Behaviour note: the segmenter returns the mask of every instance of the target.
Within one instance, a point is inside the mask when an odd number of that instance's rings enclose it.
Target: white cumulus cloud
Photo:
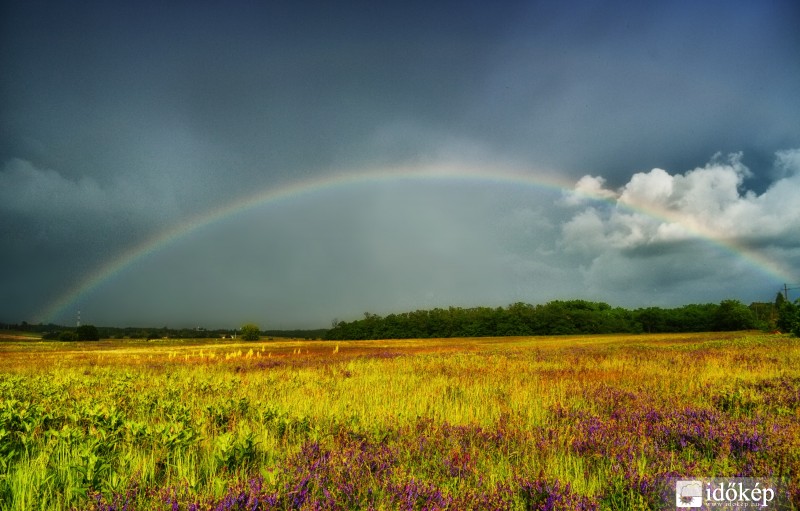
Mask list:
[[[580,205],[588,200],[597,199],[617,199],[617,193],[605,188],[606,179],[598,176],[585,175],[576,183],[572,192],[566,194],[564,198],[564,202],[569,205]]]
[[[800,188],[800,150],[779,152],[776,156],[776,167],[781,169],[783,177],[772,183],[763,193],[759,194],[745,188],[745,181],[752,173],[742,162],[741,154],[733,154],[724,160],[716,156],[709,164],[681,174],[671,174],[665,170],[657,168],[633,175],[627,184],[616,190],[596,187],[605,183],[603,178],[586,176],[576,183],[574,197],[591,189],[593,197],[614,197],[616,207],[605,210],[602,222],[600,245],[622,248],[696,237],[751,243],[791,243],[800,241],[800,203],[797,199]],[[586,221],[586,210],[582,210],[564,225],[565,241],[574,241],[574,234]],[[566,203],[579,204],[578,200],[570,199]]]
[[[559,245],[566,253],[577,257],[586,282],[626,285],[630,282],[658,282],[659,287],[670,283],[657,275],[666,272],[674,282],[699,280],[699,276],[739,271],[734,259],[724,257],[725,249],[710,250],[714,245],[741,253],[751,260],[759,261],[791,278],[792,269],[797,267],[800,249],[800,149],[776,153],[775,166],[781,177],[759,194],[746,188],[751,172],[742,162],[742,154],[733,154],[724,159],[716,155],[707,165],[679,174],[657,168],[633,175],[627,183],[617,189],[606,188],[603,177],[584,176],[565,199],[564,203],[579,208],[562,224]],[[625,269],[617,279],[609,268]],[[609,203],[590,201],[592,197],[606,199]],[[704,240],[713,240],[711,245],[704,245]]]

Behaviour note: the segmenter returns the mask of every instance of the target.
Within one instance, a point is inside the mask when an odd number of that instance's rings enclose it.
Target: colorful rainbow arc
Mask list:
[[[421,181],[446,181],[451,180],[492,184],[505,184],[563,191],[574,192],[574,184],[550,175],[525,173],[502,170],[440,165],[432,168],[393,168],[375,172],[350,172],[298,182],[274,189],[268,189],[243,198],[239,201],[210,210],[162,232],[118,256],[99,268],[53,302],[39,314],[37,322],[47,323],[54,320],[81,298],[89,294],[104,282],[123,271],[133,263],[185,237],[203,227],[256,207],[276,202],[290,200],[306,195],[356,185]],[[632,207],[618,204],[618,206],[667,222],[681,225],[686,231],[740,257],[756,268],[779,281],[790,281],[789,272],[778,263],[757,252],[729,241],[720,239],[697,224],[687,224],[686,220],[672,212],[653,208]],[[615,203],[615,199],[587,194],[588,199]]]

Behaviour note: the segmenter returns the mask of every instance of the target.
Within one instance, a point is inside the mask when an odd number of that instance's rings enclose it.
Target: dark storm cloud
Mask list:
[[[55,138],[54,151],[69,162],[72,172],[90,172],[98,165],[147,164],[155,142],[148,137],[154,129],[167,147],[173,136],[190,138],[199,147],[210,145],[210,160],[198,166],[224,165],[238,172],[301,172],[321,165],[348,164],[375,129],[392,120],[447,118],[464,105],[459,90],[480,77],[480,57],[505,14],[495,8],[486,18],[464,6],[451,13],[436,7],[383,9],[320,5],[266,6],[235,4],[225,9],[206,4],[160,9],[146,4],[141,8],[121,9],[92,3],[63,12],[35,13],[54,19],[23,31],[9,19],[7,28],[31,45],[18,43],[10,59],[20,79],[10,80],[8,109],[21,125]],[[84,146],[93,141],[99,142],[89,156]],[[178,144],[174,151],[183,156],[191,151]],[[141,161],[125,161],[142,150]],[[65,131],[63,127],[81,125],[78,131]],[[11,156],[26,157],[10,148]]]
[[[709,150],[727,152],[743,150],[752,158],[771,159],[774,151],[798,145],[793,118],[800,110],[800,103],[790,92],[800,86],[800,64],[790,56],[800,49],[800,38],[792,26],[798,21],[798,7],[793,3],[638,2],[585,4],[542,20],[535,28],[521,24],[508,40],[488,77],[487,95],[493,95],[496,101],[475,103],[488,107],[478,114],[487,118],[510,151],[528,150],[529,157],[566,169],[592,169],[617,181],[633,172],[653,167],[688,168],[708,158]],[[540,12],[533,7],[531,18]]]
[[[299,4],[276,8],[239,3],[224,11],[208,4],[162,8],[149,4],[125,9],[96,3],[50,11],[42,7],[35,20],[18,27],[11,15],[7,32],[18,35],[11,60],[19,80],[10,80],[19,123],[64,162],[65,172],[91,172],[97,168],[156,166],[167,154],[182,162],[180,175],[200,173],[200,168],[223,167],[239,175],[284,173],[285,178],[321,167],[342,166],[437,153],[441,136],[483,143],[500,154],[578,173],[589,168],[622,174],[657,166],[685,168],[708,157],[709,152],[745,150],[754,157],[759,145],[764,156],[799,143],[785,134],[799,103],[788,94],[800,85],[793,56],[799,40],[791,27],[796,14],[791,4],[764,3],[761,7],[725,4],[682,4],[576,3],[567,7],[548,2],[479,8],[441,4],[439,8],[411,4],[393,9]],[[5,155],[31,159],[12,146]],[[157,141],[172,148],[169,152],[152,150]],[[416,137],[420,131],[438,139]]]
[[[636,174],[659,168],[674,176],[703,164],[714,154],[741,152],[749,172],[738,185],[760,195],[785,193],[796,164],[773,164],[776,152],[800,147],[800,61],[799,8],[794,1],[736,2],[456,2],[352,3],[250,2],[132,3],[2,2],[0,24],[0,230],[7,246],[0,258],[5,284],[1,307],[6,321],[32,315],[107,261],[161,231],[253,192],[341,171],[374,171],[393,166],[481,165],[487,169],[511,167],[528,173],[546,169],[573,183],[586,174],[605,177],[604,191],[617,192]],[[324,211],[309,204],[308,235],[295,241],[292,218],[283,217],[287,227],[270,226],[271,237],[306,244],[302,268],[329,268],[327,278],[312,270],[275,282],[271,289],[283,288],[286,303],[258,288],[235,287],[251,302],[261,297],[298,318],[307,310],[322,318],[365,308],[397,289],[381,306],[411,308],[461,298],[461,304],[543,299],[585,292],[584,281],[565,282],[580,266],[596,297],[613,291],[607,277],[622,273],[632,257],[618,247],[593,262],[581,257],[579,248],[593,240],[607,245],[622,236],[621,224],[601,216],[595,230],[568,244],[569,234],[590,218],[558,205],[515,197],[502,212],[468,189],[463,197],[441,193],[442,209],[468,213],[464,200],[486,216],[468,237],[454,216],[436,227],[437,212],[430,204],[396,218],[372,202],[356,214],[340,211],[336,230],[313,219]],[[756,227],[745,242],[767,248],[782,258],[798,247],[792,235],[755,240]],[[241,264],[286,266],[299,257],[268,251]],[[235,280],[236,269],[220,270],[209,287],[218,289]],[[169,263],[153,270],[152,283],[168,282]],[[407,236],[408,253],[384,232],[390,229]],[[662,254],[663,278],[682,267]],[[336,313],[331,303],[343,287],[349,297]],[[216,309],[228,319],[245,299]],[[186,299],[185,316],[205,306]],[[373,223],[356,230],[361,214],[370,215]]]

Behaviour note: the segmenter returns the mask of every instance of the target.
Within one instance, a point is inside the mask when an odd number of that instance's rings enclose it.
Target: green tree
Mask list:
[[[762,330],[775,330],[776,310],[775,305],[771,302],[752,302],[748,307],[754,314],[756,323],[756,327]]]
[[[260,330],[258,326],[252,323],[247,323],[241,327],[241,338],[245,340],[251,341],[260,340]]]
[[[78,340],[85,341],[96,341],[100,339],[99,330],[93,325],[82,325],[76,328],[76,332]]]
[[[751,309],[747,307],[738,300],[723,300],[720,304],[714,316],[715,330],[724,331],[744,330],[755,328],[755,316]]]
[[[778,318],[776,323],[778,328],[781,332],[790,332],[794,335],[800,337],[800,298],[793,303],[787,300],[780,303],[780,307],[778,310]]]

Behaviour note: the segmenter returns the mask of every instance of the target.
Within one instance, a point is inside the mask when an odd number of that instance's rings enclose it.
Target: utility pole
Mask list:
[[[783,289],[784,297],[787,302],[789,301],[789,296],[788,292],[791,290],[800,289],[800,286],[796,285],[792,285],[795,287],[789,287],[789,285],[785,283],[784,282]]]

